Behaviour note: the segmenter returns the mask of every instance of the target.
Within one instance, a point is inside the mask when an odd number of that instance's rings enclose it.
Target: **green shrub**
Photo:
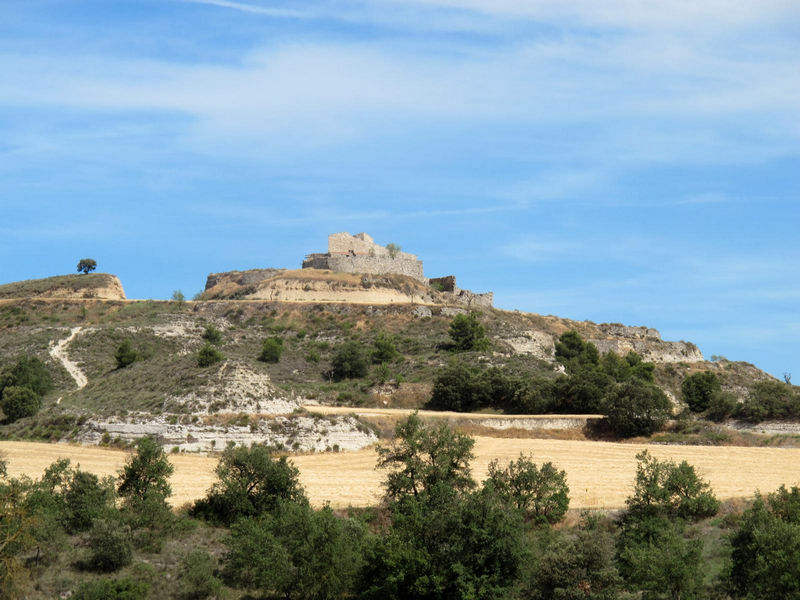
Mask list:
[[[130,339],[125,338],[116,349],[114,356],[116,363],[118,369],[124,368],[135,362],[139,357],[138,353],[133,348]]]
[[[376,337],[373,343],[372,358],[372,363],[379,364],[389,362],[393,360],[398,354],[393,338],[389,335],[381,331]]]
[[[67,530],[71,533],[86,531],[91,528],[93,521],[108,515],[114,510],[115,489],[108,481],[101,481],[95,474],[84,471],[77,470],[73,474],[63,497],[65,505],[65,523]]]
[[[211,344],[207,342],[199,351],[197,357],[197,363],[199,367],[207,367],[224,360],[224,355],[216,348]]]
[[[708,371],[695,373],[685,378],[681,385],[682,398],[693,412],[703,412],[709,407],[715,393],[721,392],[721,385],[715,373]]]
[[[261,352],[258,358],[258,360],[269,363],[279,363],[283,349],[283,339],[274,335],[264,340]]]
[[[738,402],[736,398],[732,393],[719,391],[712,395],[708,408],[708,417],[715,422],[720,422],[725,420],[735,413],[738,407]]]
[[[4,388],[0,405],[5,415],[8,422],[13,422],[19,419],[35,415],[41,409],[41,397],[27,386],[11,386]]]
[[[564,365],[567,371],[571,373],[581,367],[591,366],[595,366],[599,365],[600,359],[599,353],[595,345],[582,339],[579,334],[573,331],[568,331],[561,335],[555,346],[555,358]]]
[[[369,363],[362,345],[354,341],[349,341],[341,345],[336,352],[332,360],[332,372],[334,379],[339,380],[349,378],[360,378],[367,375],[369,367]]]
[[[215,565],[214,561],[207,551],[201,550],[196,550],[189,553],[182,561],[179,576],[179,590],[178,597],[182,600],[204,600],[208,598],[216,598],[220,596],[222,589],[222,582],[214,575]]]
[[[118,579],[101,579],[94,581],[82,583],[71,597],[72,600],[144,600],[148,597],[150,590],[150,586],[145,582],[126,577]]]
[[[566,472],[557,470],[550,462],[544,463],[539,469],[530,457],[522,455],[515,461],[511,461],[505,469],[500,468],[497,459],[490,462],[487,481],[502,499],[522,511],[535,522],[553,524],[563,519],[569,506],[569,489],[566,482]]]
[[[486,351],[489,347],[489,340],[486,336],[485,329],[474,312],[468,315],[460,314],[455,316],[449,327],[448,332],[452,342],[453,349],[457,351]]]
[[[39,396],[43,396],[53,388],[52,378],[45,364],[39,358],[28,356],[20,356],[13,365],[6,367],[0,374],[0,397],[2,397],[3,390],[7,387],[14,386],[20,387],[24,386],[30,389]]]
[[[202,338],[208,342],[216,345],[222,342],[222,335],[221,331],[212,324],[206,325],[203,333]]]
[[[617,384],[612,388],[606,398],[606,409],[608,422],[612,430],[620,437],[646,436],[662,429],[671,414],[671,403],[662,390],[654,385],[638,379],[633,379],[628,382]]]
[[[96,519],[88,536],[87,544],[90,550],[88,565],[91,569],[102,572],[114,571],[131,563],[133,556],[133,552],[130,529],[119,521],[115,519]]]

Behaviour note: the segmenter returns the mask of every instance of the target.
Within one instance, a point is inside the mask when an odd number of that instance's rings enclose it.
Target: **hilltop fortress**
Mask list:
[[[324,269],[341,272],[375,274],[373,275],[394,274],[404,275],[431,286],[434,290],[444,293],[456,302],[473,306],[491,307],[493,303],[493,292],[479,294],[457,288],[455,275],[429,279],[424,276],[422,262],[416,255],[404,252],[390,243],[386,247],[376,244],[371,236],[363,232],[352,236],[345,231],[328,235],[328,253],[308,254],[302,264],[302,268]]]
[[[470,307],[493,307],[493,292],[479,294],[457,288],[454,275],[429,279],[425,277],[422,262],[416,255],[401,251],[394,243],[383,246],[375,243],[372,237],[365,233],[352,235],[343,231],[328,235],[328,252],[308,254],[299,270],[271,269],[258,269],[209,274],[203,299],[238,299],[307,302],[327,302],[389,304],[401,303],[442,305],[455,304]]]

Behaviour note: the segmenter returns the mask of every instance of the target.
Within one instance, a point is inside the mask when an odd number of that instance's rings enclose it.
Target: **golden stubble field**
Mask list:
[[[688,460],[712,486],[720,499],[752,496],[757,489],[767,493],[782,485],[800,485],[800,449],[644,445],[578,441],[476,437],[474,471],[477,479],[483,479],[490,461],[495,458],[503,462],[516,458],[521,452],[532,453],[537,463],[549,461],[567,472],[572,508],[620,508],[631,491],[636,462],[635,455],[644,447],[660,459]],[[376,504],[381,493],[380,484],[384,474],[374,468],[376,456],[374,448],[360,451],[297,456],[291,457],[300,470],[302,482],[315,506],[328,502],[334,507],[363,506]],[[69,458],[83,469],[101,475],[116,475],[128,456],[128,452],[104,448],[28,442],[0,442],[0,452],[8,461],[9,475],[39,477],[47,466],[59,458]],[[218,458],[184,454],[169,456],[176,469],[171,481],[173,489],[172,504],[178,506],[203,496],[215,479],[214,470]]]

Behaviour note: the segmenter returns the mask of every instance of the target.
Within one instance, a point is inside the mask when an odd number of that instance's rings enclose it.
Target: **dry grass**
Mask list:
[[[685,460],[695,466],[701,476],[708,480],[721,500],[754,496],[756,489],[767,493],[782,485],[800,485],[800,449],[670,446],[539,439],[510,439],[477,437],[475,449],[474,473],[479,480],[485,477],[489,462],[495,458],[503,462],[516,458],[521,452],[531,453],[537,463],[550,461],[567,472],[572,508],[611,509],[624,507],[625,498],[630,494],[635,471],[635,455],[645,447],[659,459]],[[328,501],[334,507],[377,505],[381,492],[380,483],[385,474],[374,469],[376,454],[372,448],[355,452],[316,454],[291,457],[301,471],[301,480],[314,504],[319,506]],[[39,477],[47,466],[59,458],[66,456],[86,470],[102,475],[115,475],[127,459],[128,453],[113,449],[24,442],[0,442],[0,451],[9,461],[9,475]],[[172,505],[179,506],[203,496],[214,480],[215,457],[180,454],[169,456],[176,469],[171,482],[173,488]]]

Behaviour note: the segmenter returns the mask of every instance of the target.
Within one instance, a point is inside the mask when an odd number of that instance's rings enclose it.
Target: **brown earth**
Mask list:
[[[720,499],[751,497],[756,491],[769,492],[784,484],[788,486],[800,484],[800,449],[646,445],[539,439],[509,439],[476,437],[474,472],[479,480],[485,477],[488,464],[494,457],[503,462],[516,458],[522,452],[531,453],[537,463],[549,461],[567,472],[572,508],[622,508],[626,497],[630,494],[635,473],[635,454],[646,448],[659,459],[685,460],[696,467],[698,473],[709,481]],[[376,454],[372,448],[354,452],[315,454],[291,457],[301,471],[301,480],[315,506],[328,502],[334,507],[376,505],[381,494],[380,483],[385,474],[374,469]],[[59,458],[69,458],[83,469],[102,475],[116,475],[127,458],[128,452],[112,449],[27,442],[0,442],[0,452],[8,461],[9,475],[39,477],[47,466]],[[172,504],[178,506],[202,497],[215,479],[216,457],[180,454],[169,456],[176,469],[171,481],[173,489]]]

